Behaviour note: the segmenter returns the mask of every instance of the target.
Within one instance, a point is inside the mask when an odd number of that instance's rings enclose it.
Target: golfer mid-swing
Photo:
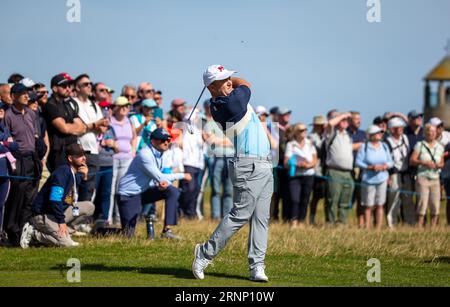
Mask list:
[[[203,244],[197,244],[194,251],[195,257],[192,267],[194,276],[198,279],[204,279],[204,270],[225,246],[230,237],[249,221],[250,229],[248,244],[248,258],[250,269],[250,279],[254,281],[269,281],[264,271],[264,262],[267,247],[271,197],[273,193],[273,183],[272,162],[268,137],[262,125],[253,109],[249,104],[251,94],[250,85],[247,81],[238,78],[230,77],[236,72],[230,71],[219,65],[212,65],[207,68],[203,75],[203,80],[205,85],[211,93],[211,111],[213,118],[233,143],[235,148],[235,155],[229,159],[229,170],[234,192],[233,207],[229,214],[225,216],[207,242]]]

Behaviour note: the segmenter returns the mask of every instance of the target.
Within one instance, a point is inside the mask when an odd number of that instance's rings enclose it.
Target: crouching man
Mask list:
[[[190,182],[192,179],[191,175],[187,173],[180,173],[168,174],[162,173],[163,159],[163,153],[168,150],[170,142],[170,134],[161,127],[151,133],[151,143],[148,147],[142,148],[133,160],[125,175],[121,178],[117,195],[121,222],[124,233],[127,237],[132,237],[134,234],[138,218],[142,208],[142,204],[154,203],[160,200],[165,200],[165,214],[164,227],[160,238],[177,239],[182,239],[171,231],[170,226],[177,225],[178,200],[180,193],[178,189],[171,184],[173,181],[183,179]]]
[[[88,218],[93,215],[95,207],[92,203],[88,201],[78,202],[78,188],[82,180],[87,180],[88,176],[88,169],[84,152],[81,146],[77,144],[71,144],[66,149],[66,155],[67,163],[57,168],[48,179],[42,188],[33,204],[33,216],[28,224],[27,222],[23,229],[20,244],[22,248],[28,248],[30,243],[47,246],[68,247],[78,246],[80,244],[73,241],[70,234],[75,232],[74,227],[81,224],[85,223]]]

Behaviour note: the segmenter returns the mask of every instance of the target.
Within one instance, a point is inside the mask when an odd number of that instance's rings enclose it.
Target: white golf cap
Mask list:
[[[255,110],[255,113],[259,116],[264,115],[268,116],[269,114],[267,110],[264,106],[257,106]]]
[[[406,125],[406,124],[401,118],[397,117],[394,117],[388,121],[388,126],[389,130],[391,128],[405,127]]]
[[[442,124],[443,123],[442,120],[437,117],[435,117],[431,118],[428,122],[428,124],[430,124],[437,127],[438,126]]]
[[[376,125],[371,125],[367,130],[366,133],[369,135],[373,135],[379,133],[384,131],[378,126]]]
[[[34,86],[36,83],[31,79],[27,77],[23,79],[19,82],[29,88]]]
[[[210,65],[203,74],[203,79],[205,87],[206,86],[208,86],[215,81],[219,80],[223,80],[228,78],[235,73],[237,72],[228,70],[221,65]]]

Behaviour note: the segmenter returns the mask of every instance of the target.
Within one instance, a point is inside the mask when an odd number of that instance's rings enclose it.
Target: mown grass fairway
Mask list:
[[[291,231],[287,225],[271,224],[270,237],[267,259],[267,273],[270,279],[268,284],[256,284],[247,280],[248,276],[246,249],[247,227],[243,228],[229,243],[226,249],[206,271],[206,279],[202,281],[194,280],[191,271],[194,243],[205,241],[217,224],[207,221],[182,221],[176,232],[185,235],[185,240],[177,242],[158,239],[151,241],[145,240],[144,225],[140,226],[138,237],[130,241],[119,237],[99,238],[76,238],[83,246],[73,249],[42,248],[20,249],[0,249],[0,286],[184,286],[191,287],[204,286],[450,286],[450,235],[448,228],[442,227],[434,232],[411,229],[400,229],[394,232],[387,230],[381,232],[360,230],[351,227],[347,229],[329,229],[321,226],[304,230]],[[66,276],[67,270],[66,263],[69,258],[78,258],[81,262],[81,284],[67,283]],[[378,258],[381,262],[381,283],[368,283],[366,276],[368,269],[367,260],[371,258]],[[156,231],[160,231],[161,223],[159,223]]]

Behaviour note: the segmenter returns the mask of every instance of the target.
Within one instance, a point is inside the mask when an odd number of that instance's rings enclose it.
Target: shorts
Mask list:
[[[439,179],[429,179],[423,176],[419,176],[416,182],[416,192],[419,193],[417,209],[417,214],[420,216],[425,216],[427,212],[428,207],[430,208],[430,212],[431,216],[438,216],[440,212],[440,203],[441,199],[440,190],[440,183]]]
[[[382,206],[386,203],[387,187],[387,181],[384,182],[379,184],[371,185],[363,184],[361,187],[361,205],[364,207],[372,207],[376,205],[381,206]]]

